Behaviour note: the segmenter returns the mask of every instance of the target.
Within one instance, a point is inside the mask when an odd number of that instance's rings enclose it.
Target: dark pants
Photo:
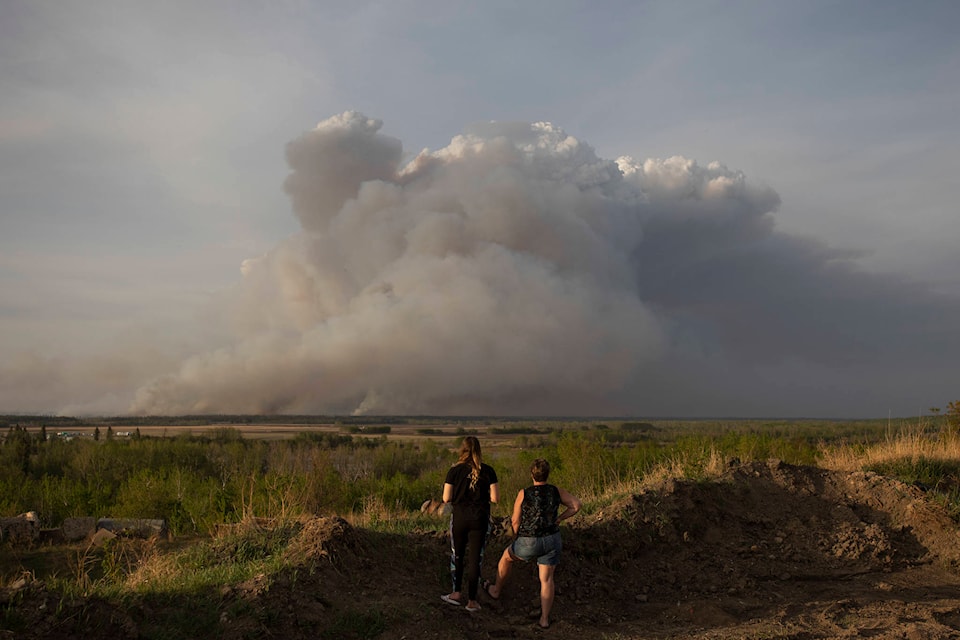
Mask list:
[[[467,592],[469,600],[476,600],[480,576],[484,548],[489,525],[489,515],[485,515],[482,519],[474,517],[464,517],[454,513],[451,523],[451,539],[453,550],[453,591],[462,592],[463,582],[466,573],[468,587]]]

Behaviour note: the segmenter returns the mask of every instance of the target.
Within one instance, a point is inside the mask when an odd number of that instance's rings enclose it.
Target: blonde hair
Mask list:
[[[466,463],[470,465],[471,469],[470,475],[471,479],[470,484],[470,489],[474,491],[479,478],[482,461],[481,447],[478,439],[474,436],[468,436],[464,438],[459,451],[459,456],[457,464]]]

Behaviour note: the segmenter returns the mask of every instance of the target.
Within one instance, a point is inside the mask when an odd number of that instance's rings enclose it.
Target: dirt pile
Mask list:
[[[601,565],[618,568],[626,576],[672,594],[734,592],[751,589],[766,580],[801,581],[838,578],[871,571],[886,572],[934,562],[956,567],[960,558],[960,541],[955,524],[916,487],[871,473],[840,473],[812,467],[797,467],[774,461],[732,466],[719,480],[706,483],[671,480],[601,511],[579,526],[578,554]]]
[[[845,473],[773,462],[731,465],[719,479],[703,482],[671,480],[564,525],[564,554],[558,573],[554,624],[547,633],[556,638],[795,638],[960,638],[960,538],[957,525],[918,488],[870,473]],[[449,589],[448,544],[444,528],[406,535],[389,535],[354,528],[340,518],[321,518],[305,523],[285,551],[297,567],[280,575],[265,575],[239,585],[225,585],[219,594],[218,625],[208,636],[230,640],[249,637],[320,638],[520,638],[541,636],[534,626],[539,594],[535,566],[519,569],[499,602],[482,596],[483,611],[472,615],[440,602],[439,595]],[[0,607],[12,605],[37,619],[26,638],[94,637],[79,620],[72,624],[44,622],[37,608],[44,604],[51,620],[58,603],[40,587],[27,586],[16,596],[0,596]],[[147,614],[163,614],[153,602],[122,610],[96,602],[91,607],[116,637],[139,638]],[[498,556],[510,539],[501,533],[488,542],[483,575],[493,577]],[[190,603],[165,603],[164,607],[186,606]]]

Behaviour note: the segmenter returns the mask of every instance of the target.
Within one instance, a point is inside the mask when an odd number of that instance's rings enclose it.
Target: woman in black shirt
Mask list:
[[[462,591],[465,569],[468,578],[466,608],[469,612],[480,611],[477,595],[480,576],[481,553],[484,546],[490,518],[490,503],[499,501],[499,492],[496,473],[492,467],[482,462],[481,448],[478,439],[473,436],[466,436],[460,448],[458,462],[448,471],[443,488],[443,501],[453,505],[451,532],[454,554],[454,584],[452,593],[441,596],[444,602],[458,606],[464,603]]]

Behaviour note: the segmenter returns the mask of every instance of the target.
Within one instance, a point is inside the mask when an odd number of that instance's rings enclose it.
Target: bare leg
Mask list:
[[[495,599],[499,598],[512,568],[514,560],[510,554],[510,547],[508,546],[503,553],[498,564],[497,578],[495,584],[490,586],[488,590],[488,595]]]
[[[554,575],[556,566],[538,565],[540,582],[541,616],[539,622],[540,627],[547,628],[550,624],[549,618],[554,599],[555,589]]]

